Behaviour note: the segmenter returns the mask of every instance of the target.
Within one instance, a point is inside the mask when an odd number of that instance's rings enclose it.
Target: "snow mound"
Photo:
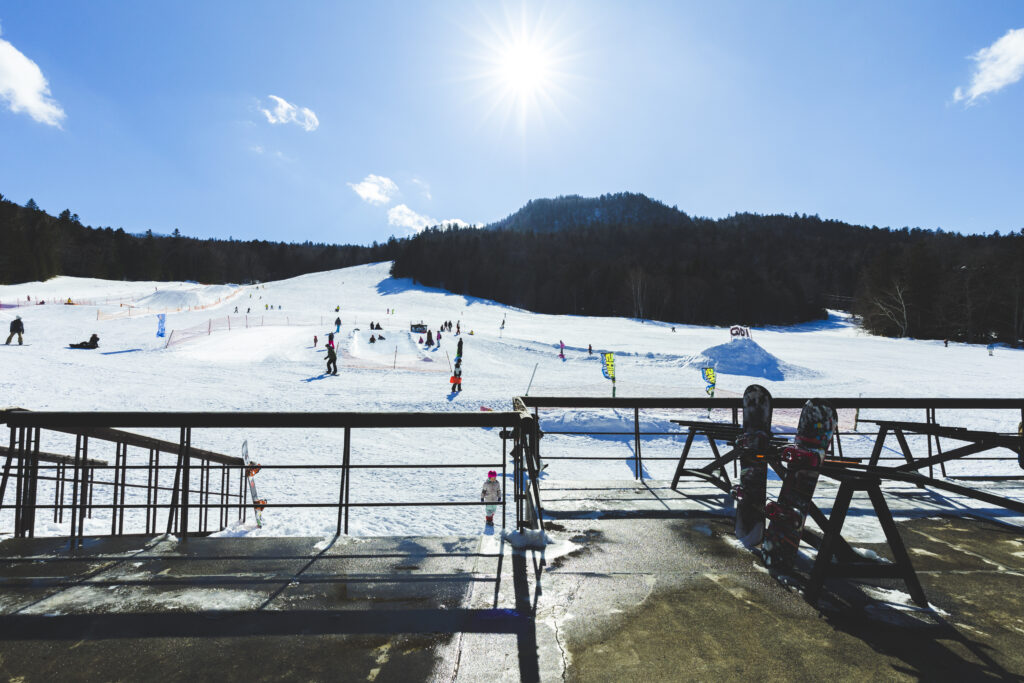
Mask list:
[[[386,364],[397,362],[411,363],[421,361],[426,355],[414,341],[410,333],[404,332],[385,331],[385,337],[383,341],[377,339],[372,345],[369,340],[371,333],[376,339],[382,332],[357,329],[350,332],[348,352],[355,358]]]
[[[141,298],[136,302],[137,306],[155,309],[172,309],[207,306],[226,298],[235,292],[237,288],[227,285],[209,285],[183,290],[160,290]]]
[[[689,361],[689,365],[713,366],[718,373],[764,378],[768,380],[781,381],[788,379],[813,377],[815,373],[805,368],[785,363],[767,351],[750,338],[742,338],[717,346],[709,347]]]

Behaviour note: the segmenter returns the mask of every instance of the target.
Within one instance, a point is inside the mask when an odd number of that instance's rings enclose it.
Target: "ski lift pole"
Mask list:
[[[615,380],[613,377],[612,382],[612,397],[615,398],[616,394],[616,387]]]
[[[532,374],[531,373],[531,378],[529,382],[528,387],[524,395],[528,396],[530,388],[532,387],[532,382],[534,378],[539,363],[536,363]]]

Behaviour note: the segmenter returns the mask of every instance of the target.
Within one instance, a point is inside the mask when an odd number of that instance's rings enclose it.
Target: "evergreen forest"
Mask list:
[[[0,198],[0,283],[25,282],[60,275],[136,280],[193,280],[209,283],[273,280],[365,263],[393,260],[392,275],[465,295],[486,298],[540,313],[630,317],[686,324],[782,325],[824,318],[826,306],[853,311],[869,332],[882,335],[1017,344],[1024,338],[1024,232],[978,236],[923,229],[863,227],[807,215],[763,215],[743,213],[720,219],[696,218],[640,194],[623,193],[591,198],[572,196],[534,200],[507,218],[482,228],[436,226],[411,237],[366,246],[186,238],[177,232],[169,236],[85,227],[69,209],[53,218],[30,201],[24,207]]]

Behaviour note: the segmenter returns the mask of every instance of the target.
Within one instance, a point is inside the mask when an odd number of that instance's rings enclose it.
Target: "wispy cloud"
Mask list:
[[[48,83],[37,64],[27,57],[6,40],[0,39],[0,99],[14,113],[27,112],[35,121],[60,128],[66,115],[58,102],[52,99]]]
[[[405,228],[411,233],[419,232],[428,227],[437,225],[466,227],[470,225],[460,219],[449,219],[442,221],[438,221],[428,216],[417,213],[404,204],[400,204],[388,210],[388,219],[389,225]]]
[[[968,57],[977,63],[971,82],[966,91],[960,87],[955,88],[953,97],[956,102],[965,101],[968,105],[972,104],[980,97],[999,90],[1020,80],[1024,75],[1024,28],[1011,30],[991,45]]]
[[[275,104],[273,110],[261,107],[260,110],[271,124],[277,124],[294,123],[301,126],[308,132],[316,130],[320,124],[316,115],[312,110],[305,107],[298,107],[275,95],[269,95],[270,99],[274,100]]]
[[[398,193],[399,189],[397,185],[390,179],[386,177],[370,174],[362,181],[358,183],[347,183],[364,201],[373,204],[385,204],[389,203],[394,195]]]
[[[429,183],[418,178],[413,178],[412,183],[418,187],[422,196],[428,200],[432,200],[432,196],[430,187]]]

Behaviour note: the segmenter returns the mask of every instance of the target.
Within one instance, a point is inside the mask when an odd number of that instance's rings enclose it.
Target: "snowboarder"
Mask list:
[[[375,335],[371,334],[369,339],[369,343],[373,344],[376,343]]]
[[[485,507],[486,523],[487,526],[493,526],[493,516],[497,509],[497,505],[501,500],[501,487],[497,479],[497,472],[492,470],[487,473],[487,479],[483,485],[481,495],[481,502],[486,503]]]
[[[18,344],[23,346],[24,325],[20,315],[10,322],[10,333],[4,344],[9,345],[16,333],[18,338]]]
[[[461,392],[462,388],[462,377],[461,358],[457,358],[454,365],[453,374],[451,380],[452,387],[451,390],[452,393]]]
[[[69,346],[70,348],[81,349],[94,349],[98,348],[99,337],[94,332],[88,341],[71,344]]]
[[[336,318],[335,322],[336,328],[335,332],[340,334],[340,329],[341,321],[340,316]]]
[[[463,338],[460,337],[458,341],[456,357],[461,359],[463,352]]]
[[[432,331],[428,330],[427,335],[426,342],[427,347],[435,345],[434,344]]]
[[[238,314],[239,312],[237,305],[234,309],[234,314]]]
[[[337,375],[337,363],[336,365],[337,357],[333,341],[333,338],[329,338],[327,345],[327,359],[326,374]]]

